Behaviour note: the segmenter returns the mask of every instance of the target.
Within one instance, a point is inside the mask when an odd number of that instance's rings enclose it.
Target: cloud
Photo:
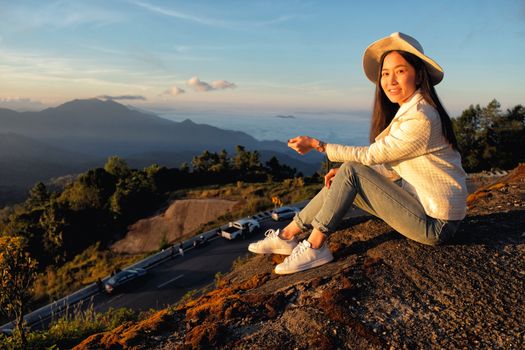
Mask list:
[[[211,82],[211,87],[212,85],[213,89],[220,90],[230,88],[236,88],[236,85],[233,83],[223,80],[217,80]]]
[[[190,52],[191,50],[191,48],[187,46],[181,45],[179,45],[174,47],[175,52],[179,54],[186,54]],[[0,43],[1,41],[1,36],[0,38]]]
[[[236,84],[229,82],[225,80],[216,80],[209,83],[202,81],[196,76],[194,76],[185,83],[196,92],[204,92],[218,90],[222,90],[230,88],[236,88]]]
[[[199,24],[216,27],[234,29],[244,29],[247,27],[258,27],[269,26],[285,22],[295,18],[295,15],[283,15],[276,18],[272,18],[264,20],[224,20],[201,16],[197,16],[184,12],[172,9],[162,7],[143,1],[135,1],[134,4],[151,12],[165,16]]]
[[[143,96],[139,95],[125,95],[113,96],[105,95],[101,95],[96,97],[97,98],[107,100],[113,100],[111,101],[120,100],[140,100],[144,101],[148,100]]]
[[[180,88],[176,86],[171,87],[173,88],[168,89],[165,93],[166,95],[175,96],[173,97],[183,94],[187,92],[185,90]]]
[[[39,101],[32,100],[28,98],[0,98],[0,107],[18,111],[20,112],[27,111],[38,111],[47,107]]]
[[[194,76],[186,82],[187,85],[192,88],[197,92],[203,92],[213,90],[213,87],[209,84],[200,80],[198,77]]]
[[[19,30],[25,31],[42,27],[63,29],[81,26],[90,26],[99,27],[122,22],[126,19],[120,11],[111,10],[106,7],[95,5],[89,2],[61,1],[56,1],[42,2],[42,6],[29,5],[21,2],[12,6],[9,13],[9,21],[13,23],[13,27]]]
[[[163,8],[146,2],[136,1],[135,4],[136,5],[150,11],[166,16],[206,25],[217,26],[226,26],[226,23],[223,21],[216,20],[203,17],[194,16],[180,11],[169,9]]]

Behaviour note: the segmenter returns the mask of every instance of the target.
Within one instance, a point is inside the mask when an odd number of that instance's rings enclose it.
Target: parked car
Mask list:
[[[294,218],[292,217],[296,216],[294,215],[300,211],[300,209],[296,207],[287,206],[283,206],[272,211],[271,216],[273,220],[277,221]]]
[[[104,285],[106,292],[111,293],[118,289],[119,289],[133,281],[134,281],[146,275],[147,271],[142,268],[129,268],[118,272],[113,276],[106,281]]]
[[[259,221],[253,219],[247,218],[249,219],[242,219],[234,222],[230,222],[227,228],[222,229],[221,233],[222,237],[227,238],[225,239],[233,240],[239,237],[243,237],[246,233],[252,233],[256,229],[260,227]]]

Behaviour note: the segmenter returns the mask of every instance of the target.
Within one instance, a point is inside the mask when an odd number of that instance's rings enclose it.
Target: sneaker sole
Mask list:
[[[276,267],[275,272],[275,273],[281,275],[290,274],[314,268],[328,263],[332,261],[333,261],[333,256],[329,257],[328,257],[321,259],[296,267],[296,268],[283,271],[278,271]]]
[[[292,251],[292,250],[287,249],[283,249],[265,250],[259,250],[255,248],[248,247],[248,250],[253,253],[258,254],[273,254],[286,255],[290,255]]]

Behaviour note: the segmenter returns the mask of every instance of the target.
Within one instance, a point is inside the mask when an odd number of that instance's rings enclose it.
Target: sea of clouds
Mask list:
[[[292,137],[300,135],[307,135],[321,139],[326,142],[360,146],[368,144],[369,118],[362,116],[354,116],[343,113],[317,113],[307,112],[285,113],[280,114],[272,112],[236,112],[238,113],[213,111],[205,112],[201,111],[197,112],[182,111],[178,112],[171,112],[158,114],[167,119],[179,122],[189,119],[198,124],[206,124],[225,129],[240,131],[244,132],[259,140],[277,140],[285,142]]]

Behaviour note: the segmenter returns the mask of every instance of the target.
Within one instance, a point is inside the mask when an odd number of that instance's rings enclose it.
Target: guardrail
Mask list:
[[[60,315],[74,306],[88,299],[101,292],[99,286],[95,282],[67,296],[35,310],[25,315],[24,319],[27,325],[31,328],[42,327],[51,318],[57,315]],[[142,260],[124,268],[127,269],[141,267],[139,268],[149,269],[158,264],[164,261],[181,254],[175,248],[179,243],[149,256]],[[200,239],[202,235],[207,240],[217,235],[217,230],[228,227],[228,225],[223,225],[218,228],[199,234],[187,240],[182,242],[185,251],[193,249],[193,242]],[[259,221],[263,221],[271,217],[270,211],[263,211],[248,217]],[[8,332],[14,330],[14,323],[10,322],[0,327],[0,331]],[[112,276],[108,276],[101,280],[103,284]],[[296,206],[303,206],[309,201],[303,201]]]

